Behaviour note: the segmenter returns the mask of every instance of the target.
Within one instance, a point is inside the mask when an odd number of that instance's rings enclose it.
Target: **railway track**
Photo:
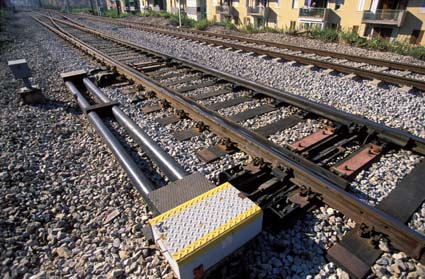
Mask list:
[[[84,19],[92,20],[140,30],[166,36],[170,36],[191,41],[222,47],[232,50],[241,50],[245,52],[252,53],[275,59],[280,59],[284,61],[294,61],[301,64],[308,65],[312,65],[319,68],[332,70],[349,75],[403,86],[406,92],[411,88],[416,88],[423,91],[425,90],[425,80],[423,76],[425,73],[425,67],[417,65],[390,61],[386,60],[352,55],[329,51],[286,44],[254,39],[238,36],[201,31],[182,28],[181,29],[168,26],[157,26],[149,24],[135,23],[130,21],[109,19],[93,16],[78,15]],[[62,15],[65,18],[72,21],[70,18]]]
[[[134,82],[144,86],[148,96],[158,98],[157,104],[141,108],[146,114],[158,111],[170,105],[180,112],[157,121],[165,125],[175,123],[186,117],[197,121],[197,125],[186,130],[176,131],[175,137],[183,141],[195,136],[206,128],[223,139],[221,143],[198,151],[198,156],[207,163],[240,149],[254,157],[254,166],[243,168],[235,168],[223,173],[223,181],[229,181],[264,210],[270,219],[283,221],[318,200],[337,209],[355,221],[358,225],[341,243],[332,247],[329,256],[356,277],[363,277],[382,252],[374,247],[381,239],[388,239],[394,248],[401,250],[424,263],[425,237],[405,225],[416,210],[424,202],[425,194],[420,184],[424,175],[425,163],[421,163],[375,208],[362,202],[348,190],[349,184],[359,171],[367,169],[369,165],[391,150],[406,149],[425,156],[425,140],[396,129],[390,128],[272,88],[264,86],[181,59],[170,57],[157,51],[146,49],[70,22],[44,17],[36,20],[55,33]],[[285,144],[272,142],[271,135],[312,121],[317,123],[316,131],[308,131],[306,136]],[[281,119],[259,127],[249,124],[250,120],[274,112],[284,115]],[[230,113],[236,105],[249,108],[237,114]],[[347,257],[358,261],[346,262]]]

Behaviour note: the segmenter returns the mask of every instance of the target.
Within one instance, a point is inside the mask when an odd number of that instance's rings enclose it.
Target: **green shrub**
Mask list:
[[[410,52],[411,46],[405,42],[395,41],[390,44],[389,45],[389,49],[390,51],[395,53],[400,54],[402,55]]]
[[[118,12],[118,11],[114,9],[112,10],[108,10],[103,12],[103,16],[115,18],[121,18],[129,16],[129,14],[127,13],[122,13],[122,11],[119,15]]]
[[[0,9],[0,18],[6,17],[8,13],[9,12],[5,9]]]
[[[69,12],[72,13],[87,13],[91,12],[91,9],[90,9],[86,7],[71,7]],[[64,11],[66,12],[66,8]]]
[[[413,47],[410,49],[408,54],[416,58],[421,60],[425,60],[425,47],[421,46],[415,46],[417,47]]]
[[[310,35],[311,37],[316,39],[320,39],[326,42],[338,42],[339,40],[339,33],[337,30],[331,29],[325,29],[315,28],[310,31]]]
[[[145,17],[159,17],[170,18],[172,14],[171,14],[166,11],[155,11],[148,9],[150,10],[145,10],[140,12],[140,16]]]
[[[243,32],[248,33],[259,33],[260,31],[258,27],[256,27],[252,24],[247,24],[249,25],[244,25],[242,29]]]
[[[194,22],[193,27],[198,30],[204,30],[209,26],[213,24],[213,23],[209,21],[206,19],[201,19],[201,20]]]
[[[194,26],[196,21],[187,17],[188,16],[184,13],[182,13],[181,16],[181,23],[182,27],[192,27]],[[174,26],[179,26],[179,18],[178,14],[171,14],[169,20],[170,20],[170,24]]]
[[[353,32],[341,32],[341,36],[340,37],[341,41],[346,43],[350,45],[356,45],[360,37],[357,33]]]
[[[264,33],[265,32],[274,33],[278,33],[280,32],[279,29],[266,26],[263,28]]]
[[[237,29],[236,25],[229,20],[226,20],[224,23],[225,30],[226,29],[231,30],[235,30],[233,31],[237,30]]]
[[[378,50],[383,51],[388,51],[389,49],[389,41],[383,39],[377,36],[376,36],[371,39],[367,41],[367,47]]]

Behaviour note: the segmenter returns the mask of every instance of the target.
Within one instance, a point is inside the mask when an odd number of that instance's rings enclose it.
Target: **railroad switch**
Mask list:
[[[18,60],[14,60],[8,61],[8,65],[12,72],[16,80],[21,79],[23,80],[25,86],[19,89],[18,92],[24,104],[35,104],[42,103],[45,99],[42,93],[40,88],[36,85],[32,85],[29,78],[33,76],[32,75],[25,59],[20,59]]]

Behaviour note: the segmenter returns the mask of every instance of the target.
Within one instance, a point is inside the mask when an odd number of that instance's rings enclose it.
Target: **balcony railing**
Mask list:
[[[321,21],[325,21],[328,9],[324,8],[300,8],[299,13],[299,18],[303,18],[316,20]]]
[[[380,10],[372,11],[368,10],[363,13],[362,23],[380,24],[391,25],[395,25],[399,27],[403,24],[404,19],[406,11],[404,10]]]
[[[216,6],[216,13],[219,14],[226,15],[230,16],[231,14],[231,8],[233,7],[226,5],[222,5],[220,6]]]
[[[247,11],[248,15],[252,16],[265,17],[267,16],[267,7],[261,6],[254,6],[256,7],[251,6],[247,8]]]

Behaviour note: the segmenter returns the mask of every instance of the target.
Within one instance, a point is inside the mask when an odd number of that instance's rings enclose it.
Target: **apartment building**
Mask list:
[[[368,37],[378,35],[385,38],[401,40],[406,40],[412,43],[425,45],[424,31],[425,15],[425,0],[207,0],[207,19],[218,21],[230,20],[237,25],[243,25],[252,24],[256,26],[266,26],[280,28],[305,29],[313,27],[322,28],[338,28],[356,32],[360,35]]]
[[[179,4],[182,12],[186,14],[189,18],[196,20],[199,20],[206,17],[207,4],[206,0],[166,0],[166,5],[167,9],[166,10],[171,13],[176,13],[178,12],[178,8]]]

